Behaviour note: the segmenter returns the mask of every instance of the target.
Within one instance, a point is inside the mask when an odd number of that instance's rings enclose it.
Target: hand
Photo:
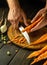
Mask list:
[[[33,27],[30,31],[31,32],[38,30],[43,27],[47,25],[47,19],[45,15],[44,18],[39,22],[37,23],[39,24],[35,24],[37,25]],[[44,8],[43,8],[40,10],[39,11],[36,15],[31,22],[32,23],[33,23],[41,16],[46,13],[47,9],[46,7]]]
[[[15,28],[13,29],[18,28],[19,21],[23,18],[24,22],[24,23],[27,27],[27,24],[28,26],[26,16],[22,9],[20,8],[12,8],[14,9],[10,9],[8,15],[8,19],[13,26]]]

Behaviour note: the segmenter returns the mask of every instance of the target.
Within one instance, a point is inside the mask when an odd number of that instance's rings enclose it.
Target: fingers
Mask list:
[[[35,17],[31,20],[31,24],[32,23],[38,19],[41,15],[44,9],[44,8],[40,10],[39,10]]]
[[[16,21],[20,21],[22,18],[21,14],[16,20]]]
[[[32,28],[30,32],[32,32],[38,30],[47,25],[47,22],[43,19],[33,28]]]
[[[9,20],[12,25],[12,26],[15,31],[16,26],[15,21],[11,20]]]
[[[24,21],[24,23],[27,27],[28,25],[25,13],[24,13],[22,9],[21,12],[16,13],[12,11],[9,11],[8,15],[8,19],[10,22],[14,27],[14,28],[18,29],[19,23],[19,22],[21,19],[22,17]]]
[[[21,16],[15,21],[16,27],[14,28],[18,29],[19,27],[19,21],[20,21],[22,17]]]
[[[27,27],[29,24],[27,22],[26,16],[24,12],[22,11],[21,15],[22,15],[24,22],[24,23]]]

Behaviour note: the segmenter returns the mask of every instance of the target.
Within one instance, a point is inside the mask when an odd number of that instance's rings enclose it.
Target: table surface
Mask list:
[[[33,59],[27,59],[27,56],[34,50],[22,49],[22,48],[15,45],[13,43],[9,44],[3,44],[2,40],[0,43],[0,65],[30,65],[30,64]],[[2,12],[4,9],[0,9],[0,18],[2,13]],[[7,55],[7,51],[10,51],[11,55],[9,56]],[[6,10],[8,9],[5,9],[5,14],[7,13]],[[35,65],[39,65],[40,62],[39,62]],[[42,61],[40,65],[42,65],[43,62]],[[6,16],[6,15],[4,15],[4,19]],[[6,35],[7,35],[7,33],[3,34]],[[16,51],[17,49],[17,53]],[[0,33],[0,35],[1,35],[1,34]],[[7,38],[8,38],[8,37],[7,36]]]

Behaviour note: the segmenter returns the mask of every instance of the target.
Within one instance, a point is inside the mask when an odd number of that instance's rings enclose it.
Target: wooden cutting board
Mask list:
[[[9,26],[7,34],[8,34],[8,37],[9,37],[10,41],[12,41],[16,45],[20,46],[20,47],[22,47],[22,48],[27,48],[27,49],[40,49],[46,45],[47,45],[47,42],[45,42],[37,45],[28,45],[27,41],[25,41],[24,43],[18,43],[18,42],[16,42],[16,40],[13,40],[15,36],[19,34],[19,37],[21,38],[21,37],[23,37],[21,33],[19,30],[15,30],[14,32],[12,27],[12,25]],[[33,43],[36,40],[41,37],[40,36],[42,36],[43,34],[47,33],[47,28],[45,27],[39,30],[29,34],[31,40],[31,43],[30,44]],[[20,36],[21,35],[21,36]],[[13,41],[12,40],[13,40]]]

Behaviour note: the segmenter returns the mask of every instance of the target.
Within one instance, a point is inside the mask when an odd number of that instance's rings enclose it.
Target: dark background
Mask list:
[[[27,16],[28,17],[32,19],[39,10],[45,6],[45,4],[46,0],[19,0],[19,2],[21,6],[21,9],[22,7],[25,12]],[[0,8],[4,7],[2,8],[8,8],[7,0],[0,0]]]
[[[30,5],[35,4],[33,5],[43,6],[45,1],[47,0],[19,0],[19,1],[23,6],[23,4],[26,5]],[[7,0],[0,0],[0,7],[7,7],[8,5],[7,4]]]
[[[36,7],[43,7],[45,4],[46,0],[19,0],[19,1],[21,5],[26,7],[26,6],[28,7],[32,7],[34,5]]]

